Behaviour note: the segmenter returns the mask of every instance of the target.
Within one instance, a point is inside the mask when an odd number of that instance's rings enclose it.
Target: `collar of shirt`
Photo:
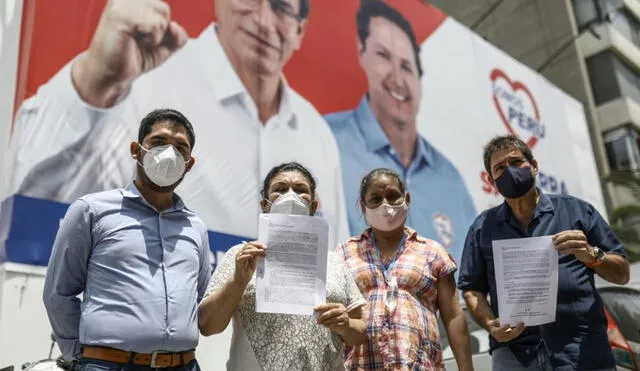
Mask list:
[[[399,257],[406,249],[409,244],[407,242],[408,238],[413,237],[415,232],[416,231],[410,230],[406,226],[402,237],[391,260],[386,264],[382,255],[376,244],[373,230],[369,228],[361,235],[367,239],[367,249],[371,250],[371,253],[376,257],[379,262],[376,264],[384,276],[385,282],[390,283],[390,273]]]
[[[126,189],[120,189],[123,197],[131,199],[136,199],[141,201],[142,203],[156,211],[157,211],[155,207],[148,203],[148,202],[142,195],[137,187],[134,182],[131,182]],[[184,204],[181,198],[175,193],[173,194],[174,202],[174,206],[170,208],[163,211],[164,212],[179,211],[188,210]]]
[[[367,248],[372,248],[370,249],[376,248],[375,243],[373,239],[373,232],[371,228],[367,228],[361,235],[355,238],[361,241],[366,241],[367,245]],[[403,240],[406,244],[409,241],[419,240],[420,238],[417,232],[413,229],[405,225],[404,230],[404,235]]]
[[[368,102],[368,97],[365,95],[360,102],[355,112],[356,121],[360,132],[366,144],[368,152],[375,152],[379,150],[387,148],[392,151],[391,145],[380,124],[374,114]],[[417,149],[416,155],[414,159],[422,159],[428,164],[433,163],[433,158],[432,149],[425,139],[418,134]]]
[[[389,273],[392,269],[396,262],[398,258],[402,253],[406,246],[405,241],[407,237],[407,233],[404,233],[398,245],[394,254],[390,260],[386,260],[382,255],[380,251],[377,247],[375,240],[374,232],[370,229],[371,241],[371,245],[373,245],[373,251],[376,252],[382,266],[383,275],[384,275],[387,282],[389,281]]]
[[[210,84],[214,95],[218,102],[223,103],[232,98],[237,97],[246,104],[253,117],[258,121],[258,116],[256,107],[254,103],[232,65],[223,48],[218,37],[217,30],[217,24],[211,24],[206,28],[195,41],[198,52],[202,53],[203,71],[207,75],[203,76]],[[282,75],[281,80],[282,86],[280,104],[277,115],[283,121],[293,128],[297,125],[297,119],[292,107],[288,83]]]
[[[541,214],[548,213],[554,213],[554,208],[553,203],[549,197],[545,194],[538,188],[536,188],[539,195],[539,199],[535,209],[534,214],[532,220],[538,218]],[[514,217],[509,206],[505,200],[499,207],[497,211],[497,220],[501,222],[510,221],[508,220],[514,219]]]

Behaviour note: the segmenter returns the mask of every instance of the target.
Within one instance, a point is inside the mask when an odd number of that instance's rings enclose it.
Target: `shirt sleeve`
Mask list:
[[[40,86],[35,96],[23,102],[16,115],[10,149],[12,156],[12,164],[7,169],[10,179],[5,187],[8,194],[18,193],[70,203],[79,196],[100,189],[109,189],[127,184],[130,180],[133,170],[128,161],[113,161],[113,157],[129,159],[128,149],[123,147],[120,151],[101,151],[110,158],[109,164],[123,163],[112,168],[108,177],[104,176],[102,167],[86,159],[104,155],[95,149],[103,143],[110,143],[126,137],[130,130],[136,130],[131,124],[137,125],[138,120],[132,112],[130,98],[125,99],[109,109],[102,109],[90,106],[81,99],[73,85],[71,74],[71,67],[75,60],[65,66],[46,83]],[[75,196],[64,198],[71,191]]]
[[[622,244],[612,230],[608,224],[596,209],[592,205],[588,205],[587,214],[588,219],[587,224],[587,229],[585,232],[588,243],[592,246],[598,247],[606,252],[620,255],[626,258],[627,257]]]
[[[231,279],[235,273],[235,257],[241,246],[242,245],[236,245],[227,251],[224,256],[221,263],[217,265],[215,271],[214,271],[205,294],[205,298],[223,287],[229,279]]]
[[[92,232],[92,214],[90,205],[83,200],[78,200],[70,206],[61,224],[55,240],[50,261],[47,270],[43,293],[43,301],[57,342],[65,359],[72,360],[80,354],[79,337],[79,326],[81,311],[81,303],[78,295],[84,290],[86,280],[88,263],[93,245]]]
[[[432,268],[435,276],[439,279],[441,279],[455,272],[457,268],[454,258],[441,246],[438,243],[435,247],[436,251],[436,256],[434,260],[434,264]]]
[[[198,302],[200,302],[204,296],[207,289],[208,284],[211,278],[211,254],[209,241],[208,237],[208,233],[203,226],[203,243],[201,257],[200,262],[200,266],[198,280]]]
[[[462,256],[458,273],[458,289],[465,291],[476,291],[486,293],[489,291],[486,271],[486,262],[482,254],[477,238],[477,230],[473,225],[469,230],[465,240]]]

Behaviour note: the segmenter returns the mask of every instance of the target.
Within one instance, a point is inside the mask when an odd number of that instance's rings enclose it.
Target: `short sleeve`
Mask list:
[[[489,291],[486,273],[486,262],[482,254],[477,238],[476,228],[473,225],[469,230],[465,240],[460,266],[458,273],[458,289],[465,291],[476,291],[486,293]]]
[[[587,231],[585,231],[588,243],[592,246],[598,247],[608,253],[618,254],[627,258],[622,244],[612,230],[608,224],[596,209],[592,205],[588,205],[587,214]]]
[[[224,256],[221,263],[217,266],[212,276],[205,294],[205,298],[223,287],[229,279],[231,279],[235,273],[235,258],[237,253],[242,245],[236,245],[227,251]]]
[[[446,251],[441,245],[438,244],[434,247],[436,252],[432,267],[433,275],[439,279],[441,279],[453,273],[457,270],[457,266],[454,259],[451,254]]]

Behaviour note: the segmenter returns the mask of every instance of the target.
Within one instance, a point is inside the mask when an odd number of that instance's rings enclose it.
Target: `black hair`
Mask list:
[[[298,172],[304,176],[309,182],[311,193],[312,199],[316,199],[316,182],[310,171],[302,165],[296,162],[289,162],[273,167],[266,176],[263,183],[263,187],[261,191],[261,195],[263,199],[267,199],[268,193],[269,188],[274,177],[282,173],[287,172],[293,171]]]
[[[532,163],[535,159],[532,152],[525,142],[516,136],[512,135],[508,135],[506,136],[499,136],[495,137],[485,146],[483,156],[485,169],[491,176],[491,157],[497,152],[505,150],[520,150],[523,154],[529,163]]]
[[[310,11],[310,0],[300,0],[299,18],[304,19],[308,18]]]
[[[154,125],[162,122],[174,125],[181,125],[186,129],[190,144],[191,149],[192,151],[195,144],[195,134],[191,122],[180,112],[173,109],[156,109],[147,114],[141,121],[139,129],[138,142],[141,143],[147,135],[151,132]]]
[[[397,10],[384,2],[380,0],[361,0],[360,7],[356,14],[356,23],[358,36],[364,50],[366,45],[366,41],[370,34],[370,23],[372,18],[377,17],[382,17],[393,23],[406,33],[413,47],[415,60],[419,76],[423,76],[423,71],[420,58],[420,49],[412,27],[408,20]]]
[[[368,189],[375,179],[381,176],[388,176],[396,179],[401,192],[404,194],[405,192],[405,186],[399,174],[393,170],[386,168],[378,168],[371,171],[366,175],[362,179],[360,187],[360,200],[364,202],[365,196]]]

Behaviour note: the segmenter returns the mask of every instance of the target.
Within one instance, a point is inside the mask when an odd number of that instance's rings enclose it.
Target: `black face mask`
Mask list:
[[[522,197],[535,185],[535,178],[531,170],[531,167],[525,167],[521,168],[513,166],[508,166],[504,171],[502,175],[495,180],[496,186],[498,190],[504,197],[513,199]]]

